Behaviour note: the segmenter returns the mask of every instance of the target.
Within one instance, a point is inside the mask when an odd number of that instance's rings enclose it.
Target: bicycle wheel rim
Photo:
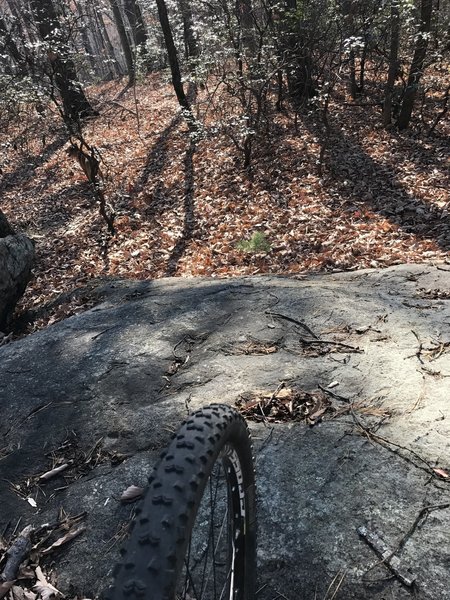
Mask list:
[[[201,502],[198,509],[188,544],[183,566],[176,593],[176,600],[243,600],[244,590],[246,551],[246,505],[243,473],[238,453],[231,445],[225,444],[220,453],[207,480]]]
[[[251,440],[245,419],[229,406],[214,404],[192,414],[173,437],[169,447],[162,454],[149,480],[149,486],[142,502],[136,510],[136,518],[132,525],[128,544],[122,551],[122,559],[115,569],[115,583],[107,597],[111,600],[135,599],[156,600],[176,600],[186,556],[198,521],[202,516],[201,504],[214,469],[219,465],[226,468],[226,501],[229,519],[225,521],[229,539],[234,545],[233,551],[226,545],[227,566],[233,564],[222,600],[250,600],[254,598],[256,562],[256,520],[255,481]],[[215,600],[213,594],[211,598],[204,596],[204,600]]]

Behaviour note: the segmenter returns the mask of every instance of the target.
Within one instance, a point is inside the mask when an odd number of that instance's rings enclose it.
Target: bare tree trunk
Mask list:
[[[356,70],[355,57],[355,53],[353,49],[351,49],[349,55],[350,80],[350,94],[352,99],[355,100],[358,95],[358,86],[356,80]]]
[[[431,27],[431,21],[433,5],[433,0],[422,0],[421,5],[420,25],[416,43],[415,50],[401,107],[397,122],[397,125],[400,130],[406,129],[409,125],[421,77],[423,73],[423,69],[428,43],[428,37]]]
[[[172,83],[180,106],[187,111],[190,116],[188,118],[188,124],[192,125],[194,120],[188,100],[184,91],[181,75],[178,57],[169,21],[165,0],[156,0],[159,18],[165,41],[172,77]]]
[[[50,77],[55,84],[61,96],[63,108],[63,114],[66,122],[70,124],[79,122],[84,117],[98,114],[92,107],[86,97],[77,77],[75,66],[69,54],[67,41],[61,37],[61,27],[52,0],[29,0],[41,39],[51,42],[54,49],[48,52],[48,61],[51,68]]]
[[[308,28],[305,22],[290,18],[290,16],[283,22],[284,35],[282,36],[281,49],[287,64],[286,69],[288,89],[291,98],[295,103],[300,104],[313,96],[315,92],[312,77],[312,68],[313,64],[310,50],[308,42]],[[297,0],[285,0],[285,6],[288,11],[288,15],[297,10]]]
[[[27,15],[28,10],[20,10],[16,3],[12,0],[7,0],[7,4],[15,20],[15,25],[17,26],[19,35],[22,39],[26,39],[25,30],[30,41],[34,41],[32,39],[28,28],[24,27],[24,20],[30,15]]]
[[[119,72],[117,68],[117,61],[104,24],[98,14],[97,8],[89,2],[86,3],[86,8],[91,24],[90,28],[100,61],[101,75],[103,80],[112,80]]]
[[[386,127],[390,125],[392,121],[392,108],[394,88],[399,66],[398,56],[399,50],[400,24],[400,17],[399,13],[398,0],[391,0],[390,30],[390,44],[389,61],[388,76],[384,92],[383,115],[382,113],[383,126]]]
[[[108,53],[109,57],[112,59],[115,71],[118,76],[122,76],[123,72],[122,68],[118,60],[106,26],[103,19],[102,14],[95,11],[95,17],[97,22],[106,46]]]
[[[199,49],[193,25],[193,18],[190,0],[178,0],[178,3],[182,17],[183,22],[183,26],[186,58],[196,58],[199,54]]]
[[[368,49],[368,42],[366,38],[364,44],[361,54],[360,63],[359,83],[358,86],[358,92],[360,95],[364,93],[365,83],[365,71]]]
[[[236,13],[240,27],[240,31],[241,51],[249,50],[251,57],[254,54],[256,46],[254,31],[253,12],[252,4],[251,0],[236,0]]]
[[[108,51],[99,24],[95,7],[89,3],[85,6],[88,12],[91,25],[90,29],[98,58],[97,60],[101,74],[102,80],[111,81],[114,77],[113,68],[112,68]]]
[[[73,0],[76,9],[80,20],[80,25],[79,29],[81,37],[88,59],[90,66],[94,73],[96,73],[98,68],[94,55],[95,53],[91,45],[91,42],[89,38],[89,28],[90,30],[89,22],[86,18],[86,13],[83,13],[82,7],[80,5],[76,0]]]
[[[124,5],[127,18],[130,24],[132,34],[135,46],[136,52],[138,54],[145,59],[147,52],[147,32],[140,7],[136,0],[125,0]]]
[[[345,36],[353,37],[355,34],[355,17],[356,7],[355,3],[350,0],[344,0],[342,3],[342,10]],[[355,50],[350,46],[349,57],[349,89],[351,98],[355,100],[359,93],[359,87],[356,78],[356,63]]]
[[[15,64],[19,72],[22,72],[23,68],[23,58],[19,51],[15,42],[2,16],[0,14],[0,34],[2,38],[2,43],[0,46],[0,50],[5,48]]]
[[[122,16],[117,0],[110,0],[110,4],[112,9],[115,22],[121,43],[125,58],[129,82],[132,86],[135,80],[135,71],[132,51],[130,46]]]

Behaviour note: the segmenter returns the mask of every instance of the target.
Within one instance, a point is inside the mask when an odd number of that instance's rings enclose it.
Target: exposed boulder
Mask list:
[[[74,523],[80,517],[85,530],[79,537],[41,557],[42,566],[51,564],[53,583],[68,598],[105,598],[124,531],[128,529],[133,508],[120,502],[121,493],[132,485],[144,487],[158,456],[189,412],[216,400],[231,404],[257,391],[262,410],[266,401],[289,388],[326,393],[334,407],[321,423],[283,422],[281,410],[250,424],[255,444],[258,496],[259,600],[331,598],[350,600],[450,600],[450,420],[448,416],[450,363],[450,270],[447,265],[398,265],[387,269],[293,277],[177,278],[138,282],[108,279],[97,291],[103,302],[84,312],[0,348],[0,480],[0,531],[10,538],[15,524],[21,522],[17,532],[29,524],[53,535],[47,547],[63,533],[41,528],[44,523]],[[385,542],[397,572],[416,577],[413,593],[392,574],[357,531],[362,525]],[[68,470],[46,481],[39,476],[65,462]],[[316,403],[307,409],[319,414]],[[281,396],[289,409],[289,395]]]
[[[6,218],[4,214],[0,211],[0,238],[3,238],[7,236],[15,234],[12,228]]]
[[[5,329],[17,302],[24,292],[31,276],[31,270],[34,259],[34,247],[32,242],[25,234],[15,234],[3,213],[0,210],[0,331]]]

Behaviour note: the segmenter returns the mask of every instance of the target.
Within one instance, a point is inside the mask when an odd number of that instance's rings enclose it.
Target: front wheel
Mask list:
[[[128,545],[118,566],[111,600],[134,598],[154,600],[253,600],[255,591],[256,551],[256,528],[255,483],[251,443],[248,429],[242,416],[226,405],[213,404],[192,414],[179,430],[162,456],[149,480],[149,487],[135,520]]]

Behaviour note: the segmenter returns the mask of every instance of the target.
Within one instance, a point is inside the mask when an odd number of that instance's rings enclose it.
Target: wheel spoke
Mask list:
[[[236,488],[229,479],[235,480],[232,467],[226,457],[226,449],[224,449],[217,461],[210,476],[197,519],[200,523],[198,527],[193,530],[188,546],[186,558],[184,582],[186,592],[192,590],[195,595],[195,600],[222,600],[233,597],[234,564],[235,560],[234,527],[233,517],[230,513],[231,504],[229,494],[236,492]]]
[[[134,523],[124,560],[118,568],[115,583],[110,600],[122,600],[129,590],[138,589],[144,597],[169,595],[177,600],[250,600],[254,595],[255,571],[255,525],[254,472],[250,437],[244,419],[228,406],[214,404],[192,414],[181,427],[154,469],[139,517]],[[144,550],[142,540],[148,540]]]

